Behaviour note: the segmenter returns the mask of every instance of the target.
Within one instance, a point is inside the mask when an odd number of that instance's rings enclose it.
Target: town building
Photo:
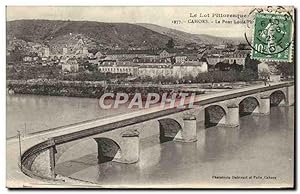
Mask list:
[[[175,63],[180,63],[185,62],[185,61],[187,57],[186,55],[179,55],[181,54],[177,55],[173,58],[175,58]]]
[[[209,65],[214,66],[218,63],[223,62],[223,63],[227,62],[230,64],[236,64],[245,66],[245,60],[247,56],[249,53],[249,51],[245,50],[237,50],[231,53],[224,53],[220,54],[216,53],[212,53],[205,56],[204,56],[207,60]]]
[[[187,76],[195,77],[200,73],[207,72],[208,70],[208,65],[206,61],[201,59],[202,60],[193,61],[189,61],[182,63],[175,63],[173,66],[173,76],[180,79],[184,77],[189,77]]]
[[[138,66],[134,64],[130,61],[125,61],[109,60],[105,60],[107,61],[103,61],[98,65],[98,69],[100,72],[109,73],[125,73],[132,76],[137,76],[138,74]]]
[[[149,76],[153,78],[160,77],[171,77],[182,78],[186,76],[190,76],[195,77],[200,73],[208,71],[208,66],[207,61],[203,60],[199,60],[194,57],[189,57],[189,59],[173,64],[171,61],[171,58],[156,59],[148,58],[135,58],[132,60],[123,61],[115,60],[105,60],[99,63],[98,68],[99,72],[122,73],[126,73],[138,77],[147,77]]]
[[[167,66],[172,64],[171,62],[171,58],[155,59],[157,58],[134,58],[133,61],[133,63],[139,66]]]
[[[60,63],[62,67],[62,71],[65,72],[78,72],[79,68],[79,65],[77,59],[74,57],[70,58],[66,58],[64,57],[62,58]]]
[[[98,59],[102,58],[104,55],[99,51],[96,53],[95,53],[94,57]]]
[[[88,53],[87,57],[90,59],[95,59],[96,58],[94,54],[92,53]]]
[[[63,49],[63,56],[64,56],[68,54],[68,50],[65,46]]]
[[[111,50],[107,52],[106,53],[107,59],[116,60],[126,60],[136,58],[158,58],[158,56],[155,50]]]
[[[50,51],[49,47],[45,47],[47,48],[44,48],[44,53],[43,57],[49,57],[50,55]]]
[[[25,56],[24,58],[23,56],[23,61],[26,62],[30,62],[34,59],[30,56]]]
[[[231,54],[226,54],[225,57],[226,58],[228,59],[230,64],[246,65],[245,64],[245,60],[247,56],[247,55],[249,52],[245,50],[237,50]]]
[[[165,50],[161,50],[163,51],[159,52],[159,57],[162,58],[168,58],[172,56],[174,56],[174,54],[172,54]]]
[[[141,77],[147,77],[149,76],[153,78],[158,77],[169,77],[173,76],[173,66],[171,65],[145,65],[143,66],[139,66],[138,69],[138,76]]]
[[[224,44],[220,44],[222,45],[215,45],[214,48],[220,50],[224,50],[226,47],[226,45]]]
[[[87,47],[83,47],[82,50],[82,52],[83,56],[87,57],[89,53]]]

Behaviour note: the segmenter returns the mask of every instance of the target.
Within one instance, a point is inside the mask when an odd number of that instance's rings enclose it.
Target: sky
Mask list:
[[[88,6],[84,7],[80,6],[30,6],[7,6],[7,21],[22,19],[38,19],[61,20],[77,20],[108,22],[143,23],[150,23],[183,31],[195,34],[205,34],[223,37],[235,37],[242,38],[247,26],[243,24],[233,24],[234,20],[241,20],[233,17],[213,17],[213,13],[220,14],[235,14],[248,15],[255,7],[176,7],[142,7],[144,6],[136,7],[106,7]],[[207,20],[209,23],[188,23],[194,21],[196,20]],[[173,21],[181,20],[180,24]],[[196,18],[189,16],[197,14]],[[220,23],[216,23],[215,19],[220,21]],[[206,17],[208,13],[210,17]]]

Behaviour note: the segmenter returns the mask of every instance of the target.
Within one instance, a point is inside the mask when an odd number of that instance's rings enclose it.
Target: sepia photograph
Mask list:
[[[6,92],[6,188],[63,188],[122,189],[291,189],[295,187],[295,42],[295,6],[84,6],[12,6],[6,6]]]

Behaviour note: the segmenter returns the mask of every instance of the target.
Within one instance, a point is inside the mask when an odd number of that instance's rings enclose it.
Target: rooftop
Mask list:
[[[135,63],[171,63],[171,59],[169,58],[160,59],[146,58],[134,58],[133,61]]]

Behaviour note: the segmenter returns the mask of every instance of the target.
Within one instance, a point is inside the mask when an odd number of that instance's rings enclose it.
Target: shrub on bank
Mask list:
[[[211,83],[226,82],[249,81],[256,80],[257,78],[257,73],[250,69],[245,69],[241,71],[232,70],[228,71],[221,71],[219,70],[200,73],[195,77],[191,76],[186,76],[180,79],[173,77],[168,77],[160,76],[153,78],[149,76],[143,77],[136,80],[135,79],[136,82],[145,83],[151,83],[172,84],[176,84],[181,83],[185,84],[192,83]]]

